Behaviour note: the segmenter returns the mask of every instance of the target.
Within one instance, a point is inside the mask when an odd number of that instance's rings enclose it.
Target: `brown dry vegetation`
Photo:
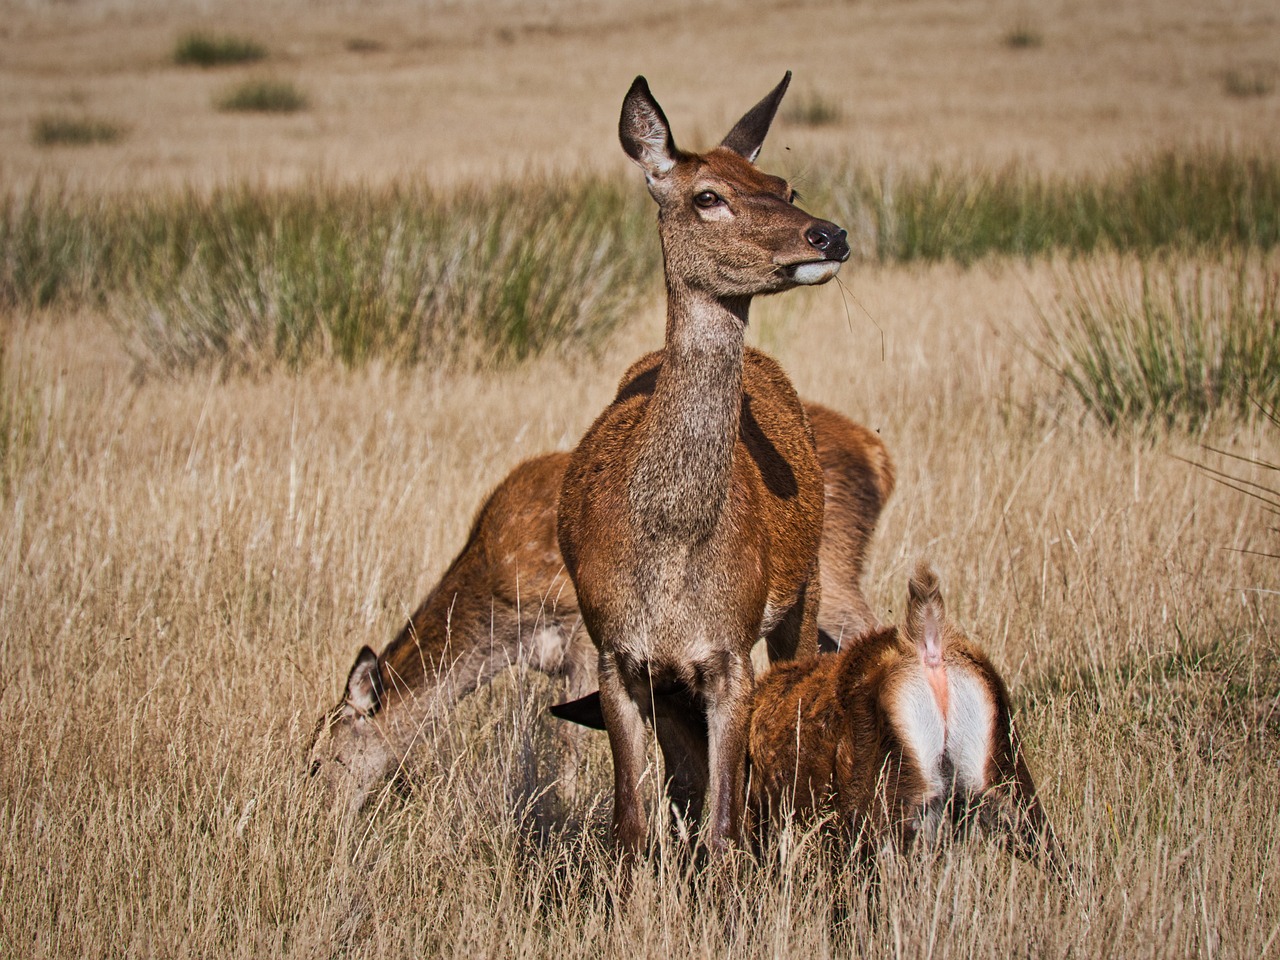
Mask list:
[[[517,676],[467,702],[405,787],[350,826],[307,789],[301,747],[361,643],[383,644],[450,561],[482,496],[519,458],[577,441],[628,362],[662,336],[655,304],[593,358],[544,357],[498,371],[311,367],[304,374],[138,380],[110,319],[90,312],[5,314],[0,389],[0,814],[8,838],[0,865],[0,954],[7,956],[646,956],[696,955],[1267,956],[1280,952],[1280,601],[1275,551],[1274,520],[1185,462],[1204,459],[1200,443],[1280,463],[1276,429],[1219,416],[1202,435],[1109,433],[1094,425],[1028,348],[1064,287],[1064,264],[987,261],[975,266],[848,267],[836,284],[759,304],[752,340],[780,358],[802,392],[882,431],[900,474],[869,563],[868,599],[888,619],[899,614],[911,565],[927,555],[941,572],[951,615],[985,645],[1009,683],[1044,803],[1078,872],[1068,888],[982,842],[956,844],[928,862],[887,862],[877,895],[796,829],[717,892],[682,877],[678,857],[657,855],[622,912],[609,907],[616,880],[601,843],[608,806],[608,749],[596,742],[578,799],[562,810],[548,793],[557,770],[542,681]],[[125,0],[53,7],[7,3],[0,33],[0,175],[10,188],[48,177],[88,190],[259,180],[436,178],[443,183],[559,164],[620,168],[614,130],[620,97],[635,72],[647,72],[677,128],[703,143],[789,67],[815,88],[839,75],[840,122],[810,129],[779,126],[761,161],[820,182],[823,157],[1000,164],[1022,156],[1047,169],[1095,170],[1153,147],[1218,142],[1259,146],[1279,128],[1276,97],[1228,98],[1220,78],[1231,62],[1276,56],[1280,18],[1270,4],[1060,3],[1034,15],[1041,46],[1013,51],[1002,42],[1029,7],[997,3],[649,5],[507,2],[421,8],[404,3],[168,6]],[[286,119],[221,116],[211,100],[234,73],[173,67],[173,40],[196,26],[236,31],[268,46],[270,69],[307,89],[313,108]],[[87,151],[41,151],[26,140],[31,118],[69,103],[129,123],[127,139]],[[349,51],[350,38],[380,41],[382,50]]]

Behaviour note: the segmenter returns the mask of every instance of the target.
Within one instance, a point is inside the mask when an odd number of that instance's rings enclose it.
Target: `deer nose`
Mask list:
[[[829,259],[843,262],[848,259],[850,250],[847,241],[847,231],[833,224],[824,222],[813,225],[805,233],[805,239],[812,247],[822,253]]]

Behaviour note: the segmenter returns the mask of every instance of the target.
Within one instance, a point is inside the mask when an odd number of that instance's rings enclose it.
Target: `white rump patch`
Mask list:
[[[823,283],[829,280],[839,272],[841,265],[840,261],[830,260],[824,260],[816,262],[800,264],[792,268],[791,274],[796,283],[803,285],[814,285]]]
[[[987,769],[992,744],[995,709],[989,689],[980,678],[968,672],[952,668],[948,670],[950,692],[947,753],[953,765],[958,786],[967,792],[978,792],[986,787]]]
[[[892,705],[892,716],[899,735],[915,754],[930,790],[934,795],[943,789],[941,774],[941,760],[946,744],[946,726],[932,689],[922,672],[913,670],[902,684]]]

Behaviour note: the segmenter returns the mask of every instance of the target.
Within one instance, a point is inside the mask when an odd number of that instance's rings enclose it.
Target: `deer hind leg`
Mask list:
[[[584,626],[580,622],[571,630],[561,670],[564,680],[564,701],[574,701],[597,688],[597,652]],[[576,799],[580,772],[583,764],[586,728],[576,723],[559,723],[556,728],[561,748],[557,791],[563,804],[572,804]]]
[[[1047,861],[1060,876],[1067,876],[1071,871],[1060,843],[1044,811],[1028,768],[1016,729],[1008,724],[1008,750],[997,749],[995,759],[996,781],[984,796],[979,812],[981,824],[991,832],[1006,837],[1013,852],[1024,859]]]
[[[797,601],[767,635],[766,644],[770,663],[801,658],[816,654],[819,650],[818,629],[818,611],[821,593],[819,579],[815,573],[801,590]]]

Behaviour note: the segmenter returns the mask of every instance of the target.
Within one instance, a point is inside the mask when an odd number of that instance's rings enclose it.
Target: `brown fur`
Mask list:
[[[703,836],[712,851],[738,839],[741,830],[743,770],[753,674],[749,652],[759,637],[767,637],[771,660],[817,652],[818,554],[823,522],[823,478],[807,416],[787,377],[775,362],[743,345],[751,297],[830,278],[848,254],[843,231],[794,207],[787,183],[752,166],[788,80],[744,117],[719,148],[700,156],[676,150],[666,118],[639,77],[625,99],[619,129],[624,148],[642,169],[657,204],[667,283],[668,317],[664,350],[635,364],[616,399],[592,425],[573,454],[561,494],[558,537],[588,631],[598,647],[601,703],[614,761],[614,833],[623,850],[638,851],[648,833],[639,787],[645,764],[646,721],[655,717],[655,698],[669,696],[684,707],[677,748],[697,787],[705,765],[708,814]]]
[[[878,621],[863,597],[861,586],[866,555],[880,513],[894,490],[896,476],[894,464],[880,437],[873,431],[828,408],[814,403],[806,403],[806,411],[813,431],[824,478],[825,505],[820,557],[822,592],[818,621],[823,650],[841,649],[844,641],[856,638],[878,626]]]
[[[976,812],[981,823],[1006,835],[1020,852],[1058,852],[1015,733],[1006,685],[987,657],[944,617],[936,577],[924,568],[912,579],[907,624],[878,630],[836,654],[776,665],[756,686],[751,723],[749,804],[762,836],[771,820],[791,811],[804,818],[833,813],[836,831],[869,852],[890,841],[904,845],[920,833],[933,834],[943,813],[960,818]],[[968,676],[993,710],[987,743],[988,753],[977,784],[960,784],[961,775],[943,781],[943,793],[936,792],[893,708],[914,678],[921,675],[923,618],[938,614],[943,667],[952,684]]]

